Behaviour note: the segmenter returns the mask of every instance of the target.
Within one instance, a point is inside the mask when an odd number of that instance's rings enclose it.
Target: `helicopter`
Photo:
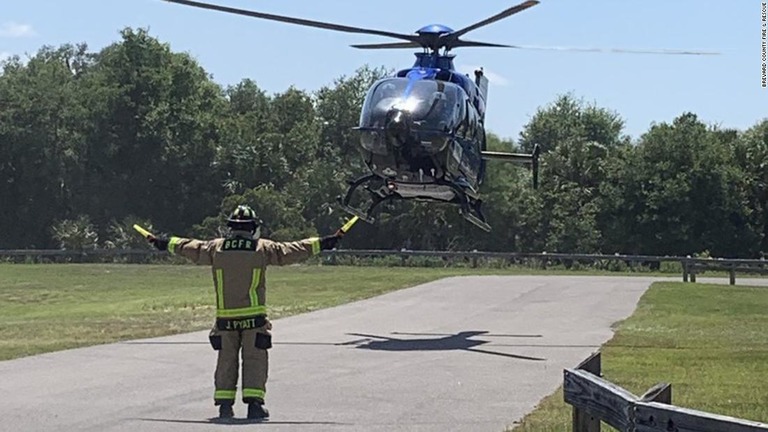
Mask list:
[[[456,70],[451,50],[462,47],[481,47],[570,50],[591,52],[600,51],[666,54],[715,54],[697,51],[600,49],[588,48],[532,47],[481,42],[462,39],[467,33],[516,14],[539,4],[540,0],[527,0],[483,20],[457,30],[441,24],[432,24],[422,27],[413,34],[398,33],[264,13],[190,0],[164,0],[172,3],[263,19],[342,32],[373,35],[399,39],[399,42],[350,45],[358,49],[421,49],[411,67],[399,70],[395,74],[376,81],[368,90],[363,103],[358,126],[352,128],[359,133],[359,151],[369,172],[349,181],[346,193],[336,199],[343,210],[369,223],[375,223],[374,211],[381,203],[394,200],[409,200],[455,204],[464,219],[487,232],[492,230],[483,211],[480,190],[486,175],[486,161],[495,160],[531,167],[533,188],[538,188],[540,147],[537,143],[530,153],[488,151],[485,121],[489,82],[482,68],[475,70],[473,78]],[[370,199],[365,210],[352,205],[353,198],[361,187]]]

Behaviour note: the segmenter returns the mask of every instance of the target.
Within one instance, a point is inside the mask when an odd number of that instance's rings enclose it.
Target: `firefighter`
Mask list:
[[[267,317],[265,273],[267,265],[286,265],[300,262],[317,254],[322,250],[333,249],[343,235],[342,231],[320,238],[314,237],[292,242],[277,242],[260,237],[260,221],[253,210],[245,205],[239,205],[226,220],[229,230],[228,236],[207,241],[171,236],[149,237],[149,241],[160,250],[166,250],[171,254],[180,255],[197,264],[211,266],[216,303],[216,323],[209,336],[211,345],[218,353],[214,383],[215,387],[214,404],[219,407],[219,417],[225,419],[234,417],[233,406],[236,399],[239,367],[239,356],[242,349],[242,402],[248,405],[248,419],[264,419],[269,417],[269,412],[264,406],[268,373],[268,350],[272,347],[271,336],[271,324]]]

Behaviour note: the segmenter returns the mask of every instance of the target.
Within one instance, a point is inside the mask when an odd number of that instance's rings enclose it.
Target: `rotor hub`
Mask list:
[[[453,33],[454,30],[444,25],[438,24],[432,24],[423,27],[416,31],[417,34],[422,35],[430,34],[433,35],[438,35]]]

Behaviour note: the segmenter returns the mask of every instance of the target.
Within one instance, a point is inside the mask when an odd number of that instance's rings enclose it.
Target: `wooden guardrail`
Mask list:
[[[735,285],[736,279],[736,273],[768,274],[768,263],[764,262],[745,262],[738,260],[698,260],[687,263],[687,273],[689,274],[691,282],[696,282],[696,275],[705,271],[714,271],[727,272],[729,276],[730,285]],[[684,272],[684,281],[685,279],[685,270]]]
[[[447,265],[457,260],[467,263],[472,267],[479,267],[481,260],[503,260],[510,264],[517,264],[527,262],[535,262],[536,266],[543,268],[559,263],[569,266],[575,263],[588,263],[592,265],[621,262],[630,268],[634,266],[651,264],[658,267],[662,263],[680,263],[683,281],[696,282],[696,275],[708,270],[724,271],[730,274],[731,284],[735,284],[735,272],[768,274],[768,259],[742,259],[698,258],[675,256],[666,256],[607,254],[532,253],[518,252],[459,251],[391,250],[373,250],[342,249],[322,252],[332,265],[338,258],[349,257],[367,258],[386,257],[398,257],[405,266],[409,259],[417,257],[438,258],[445,260]],[[98,249],[78,251],[74,250],[21,250],[0,250],[0,259],[68,259],[80,261],[109,258],[131,258],[138,261],[167,256],[167,253],[151,249]]]
[[[601,377],[601,357],[598,351],[575,368],[564,370],[564,399],[573,409],[572,432],[599,432],[603,422],[622,432],[768,432],[768,424],[704,412],[672,405],[672,387],[670,383],[659,383],[639,397]]]
[[[526,260],[535,260],[545,266],[549,263],[566,263],[581,262],[620,261],[628,265],[637,264],[669,262],[681,262],[685,257],[640,255],[606,254],[551,253],[545,252],[538,253],[528,252],[510,252],[468,251],[431,251],[402,249],[398,250],[371,250],[346,249],[323,252],[331,256],[379,257],[392,256],[398,256],[405,260],[411,257],[428,257],[450,259],[461,259],[472,263],[472,267],[476,267],[480,259],[500,259],[515,262]]]

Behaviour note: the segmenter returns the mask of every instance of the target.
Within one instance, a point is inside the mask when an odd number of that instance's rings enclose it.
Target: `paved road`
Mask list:
[[[502,431],[533,409],[540,399],[553,392],[562,382],[562,368],[575,366],[612,336],[611,325],[631,315],[640,296],[654,279],[633,277],[522,276],[452,277],[372,299],[275,321],[271,373],[266,400],[273,416],[267,424],[224,426],[209,422],[217,414],[212,402],[212,380],[215,355],[207,343],[207,331],[72,350],[0,362],[0,431],[210,431],[260,429],[271,431]],[[236,416],[244,416],[244,405],[237,403]]]

